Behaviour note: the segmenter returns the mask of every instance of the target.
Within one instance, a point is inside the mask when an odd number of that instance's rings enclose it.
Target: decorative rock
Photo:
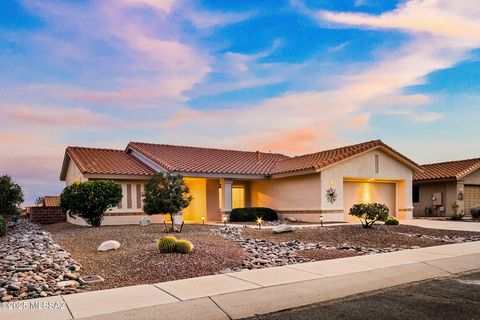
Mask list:
[[[151,219],[148,217],[142,217],[139,222],[139,225],[143,227],[147,226],[151,224]]]
[[[293,227],[289,225],[285,224],[277,226],[276,226],[272,228],[272,232],[275,234],[277,234],[291,232],[293,231]]]
[[[70,279],[73,280],[77,280],[78,278],[78,276],[72,273],[66,273],[65,275],[64,273],[64,278]]]
[[[286,220],[290,222],[295,222],[298,220],[294,217],[287,217]]]
[[[109,240],[102,243],[100,245],[97,250],[99,251],[103,251],[116,250],[120,247],[120,243],[117,241],[113,240]]]
[[[79,285],[80,284],[76,281],[72,280],[68,280],[66,281],[61,281],[56,283],[56,286],[59,288],[63,288],[67,287],[72,286],[78,287]]]

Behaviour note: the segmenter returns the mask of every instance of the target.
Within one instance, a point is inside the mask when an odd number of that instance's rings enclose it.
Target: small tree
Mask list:
[[[453,214],[451,218],[453,220],[459,220],[463,219],[464,215],[464,211],[462,210],[459,211],[459,206],[457,202],[456,201],[451,204],[451,208],[453,212]]]
[[[172,230],[174,230],[173,215],[181,211],[189,205],[192,199],[191,195],[189,193],[189,188],[185,183],[181,175],[160,172],[154,175],[145,185],[145,189],[143,194],[144,212],[149,215],[158,214],[165,215],[169,213],[172,221]]]
[[[349,214],[355,216],[359,218],[363,227],[368,228],[372,226],[376,221],[386,221],[388,218],[389,209],[385,204],[375,203],[363,203],[359,204],[354,204],[350,210]]]
[[[10,176],[6,175],[0,176],[0,215],[6,216],[7,215],[14,215],[18,213],[18,206],[24,201],[23,192],[20,186],[13,181]]]
[[[122,190],[121,185],[113,181],[105,181],[100,180],[96,181],[88,181],[81,183],[76,183],[69,186],[64,189],[60,197],[60,205],[63,211],[73,217],[81,217],[85,222],[93,227],[100,227],[105,211],[117,205],[122,200]]]

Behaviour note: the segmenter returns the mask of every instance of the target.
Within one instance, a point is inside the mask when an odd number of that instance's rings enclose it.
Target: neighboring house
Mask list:
[[[480,158],[422,165],[424,172],[419,172],[414,175],[413,192],[414,212],[414,216],[449,216],[454,215],[451,206],[455,201],[459,206],[459,211],[463,210],[466,215],[470,215],[470,209],[475,206],[480,205]],[[431,213],[426,213],[426,208],[431,208]]]
[[[59,207],[60,205],[60,196],[44,196],[43,199],[41,206],[46,207]]]
[[[62,211],[60,207],[60,196],[44,196],[41,204],[29,208],[29,217],[30,221],[35,223],[46,224],[57,223],[66,221],[66,215]]]
[[[325,221],[342,221],[351,220],[347,213],[353,204],[363,202],[381,202],[388,206],[392,215],[402,219],[412,218],[412,174],[421,170],[418,165],[379,140],[294,157],[273,153],[253,152],[133,142],[129,143],[125,150],[118,150],[75,147],[67,147],[60,178],[68,185],[81,181],[100,179],[112,179],[122,184],[123,200],[106,214],[104,224],[116,224],[137,223],[142,213],[142,194],[145,182],[156,172],[169,172],[181,174],[189,186],[193,200],[189,207],[184,210],[184,221],[201,221],[202,217],[210,221],[220,221],[223,215],[238,207],[269,207],[277,210],[281,217],[291,216],[303,221],[318,222],[321,214]],[[163,217],[153,217],[155,222],[163,221]]]

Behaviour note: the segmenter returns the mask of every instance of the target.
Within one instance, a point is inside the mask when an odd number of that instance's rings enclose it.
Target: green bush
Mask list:
[[[358,204],[354,204],[350,210],[349,214],[355,216],[359,218],[363,227],[368,228],[372,226],[376,221],[386,221],[388,218],[389,209],[385,204],[375,203],[362,203]]]
[[[6,234],[6,227],[7,229],[5,219],[0,214],[0,237],[5,236]]]
[[[177,239],[175,237],[171,236],[166,236],[162,237],[158,240],[157,245],[158,250],[162,253],[171,253],[175,252],[177,241]]]
[[[175,245],[175,251],[179,253],[186,254],[192,252],[193,248],[193,244],[190,241],[186,240],[178,240]]]
[[[278,216],[276,211],[270,208],[260,207],[253,207],[249,208],[236,208],[231,211],[230,216],[230,222],[253,222],[260,218],[265,221],[273,221],[278,220]]]
[[[394,217],[389,217],[385,222],[384,224],[387,225],[399,225],[399,220],[398,220]]]
[[[60,197],[60,205],[63,211],[67,213],[72,217],[80,217],[88,224],[94,227],[100,227],[105,211],[116,206],[122,200],[122,189],[120,184],[113,181],[94,180],[81,183],[75,183],[65,188]]]
[[[0,215],[7,216],[13,215],[18,212],[18,208],[23,201],[24,201],[23,192],[20,186],[13,181],[11,177],[7,175],[2,175],[4,176],[0,176]]]
[[[463,210],[459,211],[459,206],[456,201],[452,203],[451,208],[453,212],[453,214],[451,218],[453,220],[462,220],[464,216]]]

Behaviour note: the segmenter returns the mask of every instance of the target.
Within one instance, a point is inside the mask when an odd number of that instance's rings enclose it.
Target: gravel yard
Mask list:
[[[363,228],[359,225],[327,226],[321,227],[294,229],[292,233],[274,234],[269,230],[245,229],[242,234],[246,238],[251,238],[262,239],[275,242],[281,242],[297,240],[306,243],[320,243],[332,246],[340,246],[345,245],[358,247],[375,248],[398,247],[409,248],[413,246],[425,247],[445,244],[450,243],[461,242],[465,240],[480,240],[480,233],[460,231],[430,229],[407,225],[389,226],[381,224],[377,224],[370,228]]]
[[[192,225],[185,225],[181,234],[174,234],[177,238],[190,240],[194,246],[194,251],[190,254],[160,254],[156,247],[156,241],[160,236],[165,235],[163,225],[151,225],[146,227],[132,226],[104,226],[97,228],[82,227],[64,223],[44,227],[51,232],[54,240],[64,249],[70,253],[82,266],[82,275],[99,275],[105,279],[103,283],[91,286],[91,289],[102,289],[142,284],[147,284],[215,274],[223,270],[239,266],[245,254],[243,249],[232,241],[218,236],[211,231],[212,226]],[[97,251],[98,244],[108,240],[115,240],[121,242],[121,247],[117,250],[102,252]]]

